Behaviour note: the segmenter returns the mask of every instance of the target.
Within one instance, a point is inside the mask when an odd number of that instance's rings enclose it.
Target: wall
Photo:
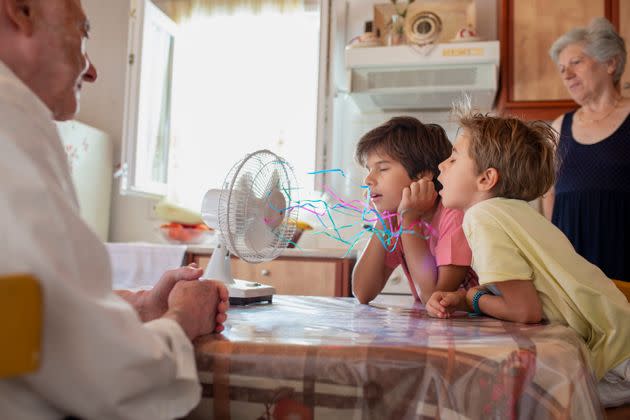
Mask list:
[[[128,21],[130,0],[82,0],[83,5],[91,22],[92,32],[88,47],[89,55],[100,73],[97,82],[84,87],[81,110],[77,119],[104,131],[110,135],[114,144],[114,162],[119,164],[123,123]],[[332,110],[328,140],[329,168],[343,167],[348,170],[348,178],[331,178],[329,183],[334,190],[347,197],[357,198],[357,186],[361,181],[364,173],[352,163],[354,146],[361,135],[394,115],[384,113],[360,114],[354,105],[342,96],[336,96],[331,99]],[[109,241],[149,241],[157,239],[154,228],[158,222],[151,217],[153,200],[119,195],[119,181],[114,179],[112,189],[111,219]],[[352,37],[362,32],[364,21],[371,20],[373,4],[386,2],[383,0],[333,0],[335,16],[332,22],[332,35],[333,49],[331,56],[332,92],[344,73],[343,66],[343,48]],[[496,0],[477,0],[478,16],[477,31],[487,39],[497,39],[496,14]],[[444,124],[450,139],[454,138],[456,127],[447,121],[448,113],[412,113],[422,121]],[[304,241],[304,246],[340,246],[336,242],[323,240]]]
[[[125,78],[127,54],[127,35],[130,0],[83,0],[82,4],[91,23],[91,32],[88,48],[89,55],[98,71],[98,80],[92,85],[84,86],[78,120],[102,130],[111,136],[114,146],[114,164],[120,163],[121,139],[123,123]],[[155,236],[153,229],[156,223],[151,217],[152,201],[145,199],[120,195],[119,182],[114,179],[112,189],[111,215],[109,237],[109,241],[132,241],[153,240]]]

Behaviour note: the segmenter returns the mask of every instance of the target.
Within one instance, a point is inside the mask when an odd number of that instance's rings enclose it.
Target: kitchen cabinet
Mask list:
[[[559,115],[577,107],[565,89],[555,65],[549,56],[548,51],[554,41],[560,36],[572,28],[585,26],[595,17],[604,16],[619,27],[620,18],[626,23],[630,14],[630,2],[623,0],[526,0],[500,0],[499,5],[499,32],[501,47],[501,88],[497,108],[502,111],[527,119],[553,120]],[[627,24],[621,24],[622,29],[628,32]],[[630,76],[625,76],[629,83]]]
[[[232,273],[235,278],[254,281],[273,286],[277,294],[292,295],[341,297],[351,296],[351,273],[354,263],[354,259],[346,258],[283,257],[282,256],[272,261],[256,264],[251,264],[233,257],[231,261]],[[205,268],[210,259],[209,253],[187,253],[188,262],[197,262],[201,268]]]

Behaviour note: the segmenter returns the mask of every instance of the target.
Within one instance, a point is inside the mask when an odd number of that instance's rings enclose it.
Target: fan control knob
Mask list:
[[[271,275],[270,270],[266,269],[262,269],[260,274],[263,276],[267,277]]]

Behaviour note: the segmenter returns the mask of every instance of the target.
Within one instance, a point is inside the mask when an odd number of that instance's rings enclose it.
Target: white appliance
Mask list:
[[[481,109],[492,109],[498,88],[499,41],[438,44],[421,48],[414,45],[345,49],[345,62],[348,75],[348,92],[362,112],[441,109],[447,109],[465,94],[471,97],[473,107]]]
[[[250,263],[258,263],[274,259],[285,249],[292,238],[296,227],[299,209],[297,195],[297,184],[292,167],[283,159],[268,150],[261,150],[248,155],[234,166],[227,175],[222,189],[211,189],[205,194],[202,204],[201,216],[205,223],[219,232],[219,242],[204,273],[203,278],[223,281],[228,287],[231,304],[246,304],[266,301],[271,303],[275,288],[253,281],[235,280],[231,273],[230,254]]]
[[[108,238],[110,214],[110,204],[112,181],[112,143],[110,137],[104,132],[75,120],[63,122],[57,122],[57,128],[68,158],[73,182],[75,187],[82,217],[103,242]]]

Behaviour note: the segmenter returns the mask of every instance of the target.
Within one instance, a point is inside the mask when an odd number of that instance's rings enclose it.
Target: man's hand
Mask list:
[[[203,273],[203,269],[198,268],[196,262],[189,265],[172,270],[166,271],[156,285],[150,290],[145,291],[142,297],[142,302],[139,310],[142,321],[147,322],[159,318],[168,310],[168,298],[170,293],[177,282],[182,281],[187,281],[198,280]]]
[[[436,291],[431,296],[425,307],[428,313],[431,317],[442,318],[450,318],[453,313],[458,310],[462,310],[465,303],[465,295],[461,292],[458,291],[454,292]]]
[[[229,308],[229,293],[227,287],[221,282],[215,282],[216,286],[218,290],[219,300],[217,307],[217,312],[215,320],[216,324],[214,332],[219,333],[224,330],[224,324],[227,318],[227,311]]]
[[[164,317],[173,319],[178,322],[191,341],[202,335],[208,334],[214,331],[217,324],[216,320],[218,312],[218,307],[220,303],[220,287],[225,287],[221,284],[214,281],[203,280],[201,281],[187,281],[177,282],[172,289],[168,297],[168,310],[164,315]]]
[[[402,194],[402,198],[398,208],[398,213],[402,214],[402,218],[405,226],[418,219],[433,207],[436,199],[437,195],[433,181],[430,176],[425,176],[404,189]]]

